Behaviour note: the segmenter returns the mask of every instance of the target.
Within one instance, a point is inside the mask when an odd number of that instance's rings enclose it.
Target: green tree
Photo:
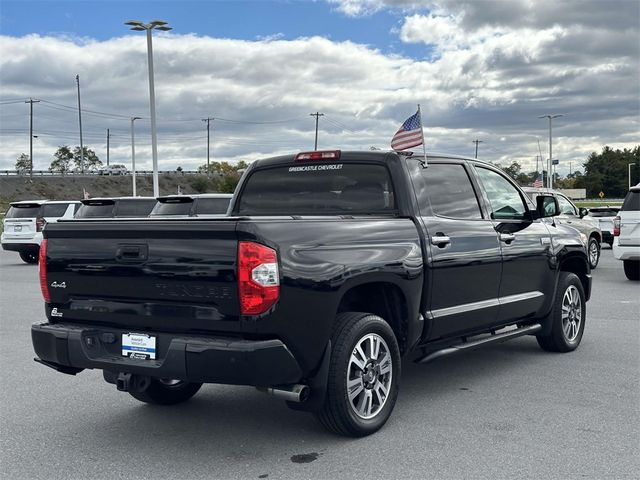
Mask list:
[[[103,164],[96,154],[95,151],[83,145],[84,155],[84,171],[94,171],[100,168]],[[73,160],[76,171],[82,171],[82,159],[80,147],[76,146],[73,151]]]
[[[64,175],[70,171],[72,162],[74,157],[70,147],[65,145],[66,146],[60,146],[54,154],[54,159],[51,163],[49,169],[50,171],[60,173]]]
[[[592,152],[587,159],[583,176],[576,176],[576,188],[586,188],[588,197],[597,197],[601,190],[609,198],[624,197],[628,189],[628,164],[635,163],[631,168],[631,185],[636,184],[640,179],[640,144],[632,149],[613,149],[608,146],[604,146],[601,153]]]
[[[23,175],[30,172],[31,168],[31,161],[28,155],[21,153],[17,158],[15,166],[15,169],[19,175]]]

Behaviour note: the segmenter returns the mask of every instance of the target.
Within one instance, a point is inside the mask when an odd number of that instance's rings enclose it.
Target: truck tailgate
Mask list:
[[[212,220],[142,220],[73,221],[47,225],[44,235],[47,240],[47,273],[51,301],[50,308],[56,309],[50,320],[73,321],[170,331],[240,331],[239,310],[236,276],[237,251],[236,222],[233,218]]]

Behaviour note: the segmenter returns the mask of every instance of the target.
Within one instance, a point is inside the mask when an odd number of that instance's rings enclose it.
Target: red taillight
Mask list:
[[[621,221],[619,216],[616,216],[613,220],[613,235],[615,236],[619,236],[620,234],[620,225]]]
[[[39,273],[40,285],[43,297],[45,302],[50,303],[50,297],[49,288],[47,280],[47,267],[46,263],[47,251],[47,244],[48,242],[45,238],[40,245],[39,256]]]
[[[320,151],[306,152],[302,152],[296,155],[295,161],[312,160],[339,160],[341,155],[341,150],[336,150],[334,151]]]
[[[46,223],[45,219],[42,217],[38,217],[36,220],[36,231],[39,232],[43,229]]]
[[[238,248],[238,274],[240,309],[242,315],[257,315],[263,313],[273,306],[279,297],[279,275],[276,250],[257,243],[240,241]]]

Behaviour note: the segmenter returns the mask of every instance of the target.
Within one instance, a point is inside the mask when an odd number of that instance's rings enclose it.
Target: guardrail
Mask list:
[[[54,172],[47,170],[33,170],[33,176],[45,176],[49,177],[54,176],[66,177],[75,176],[120,176],[131,175],[132,171],[128,171],[125,173],[103,173],[96,171],[77,172],[73,171],[67,172],[63,174],[59,172]],[[174,170],[172,171],[158,171],[159,174],[184,175],[193,175],[204,174],[204,172],[189,170],[178,171]],[[25,172],[14,170],[0,170],[0,176],[16,176],[29,177],[29,172]],[[136,175],[152,175],[153,171],[140,170],[136,170]]]

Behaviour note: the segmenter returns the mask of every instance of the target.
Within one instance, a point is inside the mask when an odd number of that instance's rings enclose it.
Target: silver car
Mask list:
[[[555,196],[558,201],[561,214],[553,218],[557,223],[567,225],[576,229],[580,232],[585,235],[587,245],[589,261],[591,268],[595,269],[598,264],[600,256],[600,250],[603,238],[599,223],[596,219],[588,216],[589,211],[585,208],[579,208],[574,205],[572,201],[561,192],[554,190],[542,188],[522,188],[535,203],[537,196],[542,194]]]

